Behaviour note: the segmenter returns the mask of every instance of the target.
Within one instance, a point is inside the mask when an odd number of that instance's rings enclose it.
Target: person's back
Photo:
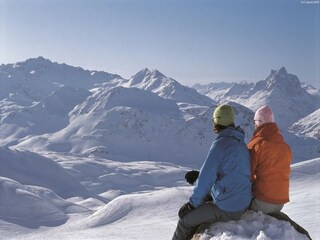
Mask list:
[[[226,221],[239,219],[247,209],[252,199],[250,175],[250,158],[248,149],[244,142],[244,133],[234,126],[234,112],[231,106],[227,105],[220,105],[215,110],[213,116],[214,132],[218,134],[210,149],[207,157],[200,170],[194,190],[188,202],[183,205],[178,212],[179,220],[172,239],[175,240],[183,240],[191,238],[200,224]],[[214,201],[207,201],[207,196],[209,192]]]
[[[203,197],[206,193],[210,192],[218,207],[226,211],[233,212],[242,210],[246,208],[251,199],[251,184],[248,180],[250,177],[249,154],[248,149],[244,142],[244,133],[239,129],[232,127],[230,127],[223,130],[219,133],[210,150],[206,161],[200,171],[200,175],[194,190],[194,193],[190,199],[191,204],[198,206],[201,202]],[[207,188],[213,184],[213,188]]]
[[[265,106],[258,110],[255,115],[255,125],[256,129],[252,138],[248,146],[251,156],[251,171],[253,184],[252,189],[254,198],[251,204],[250,208],[257,211],[261,211],[265,213],[279,212],[285,203],[289,202],[289,187],[290,165],[292,157],[290,147],[285,142],[274,120],[273,113],[269,107]]]

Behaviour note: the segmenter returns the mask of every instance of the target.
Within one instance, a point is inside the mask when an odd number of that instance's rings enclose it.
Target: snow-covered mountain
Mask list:
[[[123,79],[117,75],[107,73],[90,71],[62,64],[54,63],[47,59],[40,57],[22,62],[0,66],[1,75],[2,107],[0,117],[1,124],[0,129],[3,137],[0,141],[1,146],[12,146],[39,151],[48,151],[69,152],[88,155],[97,154],[124,160],[132,159],[165,161],[199,165],[199,158],[203,159],[214,137],[211,120],[215,102],[191,88],[186,87],[156,70],[143,69],[128,80]],[[239,116],[239,122],[247,133],[247,142],[252,132],[252,127],[247,117],[252,115],[251,111],[239,105],[235,105]]]
[[[233,82],[219,82],[215,83],[203,84],[197,83],[195,84],[191,87],[205,95],[206,92],[210,92],[211,90],[218,89],[223,89],[233,87],[231,86],[235,83]]]
[[[296,133],[297,134],[305,136],[314,138],[318,140],[320,140],[320,120],[319,122],[320,116],[320,107],[319,109],[315,111],[307,116],[301,119],[292,125],[289,129]]]
[[[98,73],[73,67],[63,64],[53,63],[49,60],[40,57],[15,64],[1,65],[2,78],[0,80],[2,94],[0,120],[0,130],[2,137],[0,141],[1,146],[14,146],[40,152],[45,151],[71,152],[76,154],[97,155],[120,160],[151,160],[179,163],[196,166],[200,164],[198,159],[203,159],[214,137],[211,120],[215,102],[191,88],[186,87],[156,70],[152,71],[145,68],[128,80],[123,79],[117,75],[100,72]],[[224,96],[221,101],[232,99],[239,103],[231,102],[237,115],[236,124],[242,126],[246,133],[246,140],[248,143],[253,131],[253,112],[242,105],[242,99],[247,97],[247,101],[258,102],[254,98],[258,93],[268,99],[275,104],[284,100],[275,93],[279,89],[284,90],[284,86],[289,79],[298,84],[296,77],[286,73],[285,68],[278,72],[273,71],[269,78],[256,84],[246,83],[233,84],[231,88],[229,82],[218,85],[211,85],[209,89],[219,87]],[[307,140],[287,134],[293,148],[300,146],[294,155],[294,162],[318,156],[315,138]],[[299,115],[295,108],[290,110],[286,116]],[[252,98],[248,95],[250,91],[254,94]],[[314,100],[310,95],[311,100],[305,97],[305,101]],[[276,117],[278,112],[276,107]]]
[[[1,119],[0,132],[2,133],[2,137],[0,140],[1,145],[10,145],[14,144],[25,137],[31,135],[37,135],[47,133],[53,133],[66,127],[69,123],[69,112],[77,105],[86,99],[91,94],[89,91],[82,89],[77,89],[67,86],[62,86],[40,101],[31,106],[24,107],[15,111],[11,110],[2,114],[1,115]]]
[[[182,85],[174,79],[166,77],[166,76],[157,70],[150,71],[148,68],[145,68],[140,71],[122,84],[122,86],[129,87],[134,87],[153,92],[164,98],[176,100],[178,102],[194,104],[202,106],[211,106],[217,104],[213,100],[197,92],[193,89]]]
[[[249,83],[245,82],[241,83],[235,83],[230,87],[226,85],[220,88],[209,88],[209,92],[204,85],[200,90],[197,84],[199,91],[203,92],[208,96],[219,102],[228,100],[236,102],[245,106],[255,111],[260,107],[267,104],[272,108],[275,114],[275,119],[281,128],[286,128],[300,119],[308,115],[320,107],[320,98],[315,92],[311,93],[306,87],[302,87],[300,82],[296,75],[287,73],[286,69],[283,67],[278,70],[272,70],[269,76],[264,80],[259,81],[256,83]]]
[[[136,88],[115,87],[110,89],[100,88],[95,89],[94,93],[70,112],[70,123],[64,128],[52,134],[45,134],[22,139],[16,147],[27,149],[63,152],[69,152],[88,155],[93,154],[104,155],[108,158],[123,160],[132,160],[136,159],[145,160],[162,161],[193,165],[199,167],[200,162],[204,159],[214,137],[212,129],[212,108],[203,106],[181,103],[165,98],[160,97],[155,93]],[[236,121],[247,133],[247,142],[252,134],[253,127],[249,120],[254,116],[252,111],[238,104],[230,103],[235,107]]]
[[[78,88],[90,89],[96,84],[110,82],[114,80],[122,80],[121,76],[101,71],[95,71],[85,70],[80,67],[74,67],[63,63],[63,64],[56,63],[42,57],[32,58],[25,61],[12,64],[4,64],[0,65],[1,79],[1,84],[7,83],[12,86],[28,87],[32,88],[36,86],[33,83],[41,84],[41,93],[43,93],[43,86],[48,84],[48,89],[52,84],[60,86],[63,85]],[[31,93],[35,94],[35,91]]]
[[[318,89],[309,84],[303,83],[301,83],[301,87],[306,90],[309,94],[314,95],[320,98],[320,89]]]
[[[1,112],[20,109],[18,108],[32,106],[35,102],[39,102],[62,86],[67,86],[75,88],[80,88],[88,90],[99,84],[109,84],[114,85],[123,79],[118,75],[102,72],[85,70],[79,67],[74,67],[64,64],[55,63],[41,57],[37,58],[32,58],[25,61],[12,64],[0,65],[0,104]]]

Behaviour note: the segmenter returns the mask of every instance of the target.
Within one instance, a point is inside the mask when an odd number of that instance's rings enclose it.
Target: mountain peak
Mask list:
[[[300,89],[301,87],[300,81],[299,80],[297,76],[288,73],[285,67],[282,67],[278,70],[271,70],[271,72],[267,79],[266,79],[269,90],[270,89],[274,88],[274,86],[282,86],[286,88],[293,88]]]
[[[20,63],[22,63],[36,65],[46,65],[54,63],[52,61],[41,56],[40,56],[36,58],[30,58],[23,62]]]
[[[151,74],[151,71],[147,68],[145,68],[141,70],[133,76],[131,77],[129,81],[131,86],[134,85],[141,83],[145,78]]]
[[[285,67],[281,67],[278,72],[279,74],[283,74],[287,75],[288,74]]]
[[[150,69],[146,67],[146,68],[141,69],[137,74],[134,75],[147,75],[151,73],[151,70]]]
[[[275,77],[284,76],[288,75],[288,73],[285,67],[282,67],[278,70],[271,70],[271,72],[268,78]]]
[[[131,86],[134,85],[141,83],[147,80],[148,81],[152,79],[159,79],[166,78],[166,76],[159,71],[157,70],[152,70],[152,71],[147,68],[145,68],[141,70],[132,77],[131,76],[130,83]]]
[[[166,76],[162,73],[159,71],[155,69],[156,70],[152,70],[151,74],[152,72],[152,77],[157,78],[166,78]]]

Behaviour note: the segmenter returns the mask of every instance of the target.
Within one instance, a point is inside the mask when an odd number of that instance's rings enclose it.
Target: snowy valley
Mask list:
[[[125,79],[116,74],[88,70],[57,63],[40,57],[20,62],[0,66],[0,219],[1,239],[171,239],[178,219],[177,212],[180,206],[186,202],[192,190],[184,181],[186,171],[200,167],[215,136],[212,130],[212,112],[219,103],[227,102],[235,108],[236,124],[241,126],[246,134],[246,143],[250,140],[254,129],[252,121],[255,110],[265,104],[271,105],[284,136],[294,153],[290,189],[291,202],[283,209],[290,217],[306,228],[314,239],[320,239],[319,225],[320,221],[320,185],[320,90],[303,84],[295,75],[287,73],[286,69],[272,70],[267,79],[253,83],[225,83],[206,85],[196,85],[190,88],[156,70],[143,69],[129,79]],[[241,221],[217,224],[207,231],[201,239],[305,239],[302,235],[296,233],[290,225],[259,213],[248,212]]]

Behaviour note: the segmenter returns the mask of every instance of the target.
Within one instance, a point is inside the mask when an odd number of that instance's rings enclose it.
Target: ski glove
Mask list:
[[[188,202],[189,203],[185,203],[180,209],[178,213],[179,218],[181,219],[188,213],[194,209],[195,209],[194,205],[193,207],[192,204]]]
[[[191,185],[195,185],[194,184],[198,178],[199,175],[199,171],[195,170],[190,170],[192,171],[188,171],[185,175],[185,178],[187,182]]]

